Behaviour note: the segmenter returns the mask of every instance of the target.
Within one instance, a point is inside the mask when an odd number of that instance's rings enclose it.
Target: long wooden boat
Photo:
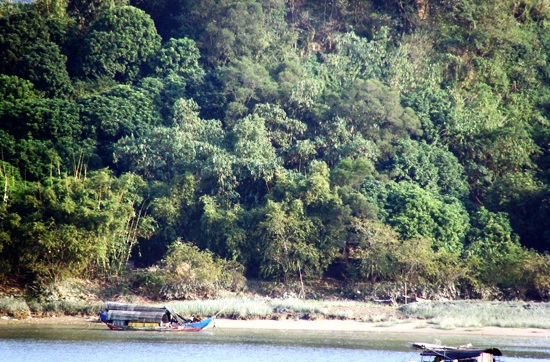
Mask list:
[[[104,311],[98,313],[101,321],[106,324],[109,329],[113,330],[152,331],[189,332],[199,332],[214,325],[214,317],[199,319],[194,318],[193,320],[186,319],[164,307],[154,307],[113,302],[106,302]]]
[[[453,347],[428,343],[414,342],[411,346],[416,349],[422,350],[421,355],[421,361],[442,362],[456,361],[469,362],[473,361],[480,362],[496,362],[500,361],[499,357],[503,355],[499,349],[495,348],[474,348],[469,345],[465,346]]]

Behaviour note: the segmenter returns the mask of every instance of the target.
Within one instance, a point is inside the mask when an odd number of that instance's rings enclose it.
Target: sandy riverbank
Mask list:
[[[550,339],[550,329],[525,328],[505,328],[495,327],[440,329],[432,327],[424,321],[414,320],[400,321],[396,323],[376,323],[347,320],[270,320],[246,320],[216,319],[216,327],[224,330],[239,329],[266,330],[290,330],[363,332],[415,334],[419,336],[426,335],[475,335],[521,337]],[[4,324],[46,324],[69,325],[85,325],[92,327],[100,323],[96,317],[64,317],[36,318],[31,318],[19,320],[11,319],[0,319],[0,326]]]
[[[261,329],[284,330],[309,330],[324,331],[322,330],[369,332],[402,333],[406,333],[424,335],[431,334],[455,334],[460,335],[464,334],[475,335],[500,336],[517,336],[539,338],[550,338],[550,330],[545,329],[525,328],[511,328],[485,327],[477,329],[458,328],[450,329],[439,329],[431,327],[423,321],[405,321],[393,324],[374,323],[353,321],[349,320],[318,320],[314,321],[300,320],[236,320],[220,319],[216,321],[217,328],[230,329]]]

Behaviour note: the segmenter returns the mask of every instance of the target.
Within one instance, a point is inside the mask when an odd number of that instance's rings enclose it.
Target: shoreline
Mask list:
[[[350,320],[333,320],[329,319],[315,320],[295,320],[291,319],[281,320],[269,320],[261,319],[241,320],[220,318],[216,320],[216,327],[223,330],[265,330],[322,331],[388,333],[426,335],[468,335],[514,337],[528,337],[538,339],[550,339],[550,329],[491,327],[442,329],[433,327],[421,320],[405,320],[393,323],[383,323],[365,322]],[[80,317],[74,316],[59,316],[61,317],[28,318],[24,319],[0,318],[0,325],[49,325],[53,324],[70,326],[79,325],[101,325],[98,318],[93,316]]]
[[[216,327],[224,329],[245,329],[268,330],[289,330],[322,331],[365,332],[410,334],[427,335],[439,334],[452,335],[477,335],[494,336],[527,337],[546,339],[550,338],[550,330],[546,329],[528,328],[515,328],[493,327],[441,329],[432,327],[428,325],[423,321],[403,321],[398,323],[390,324],[368,322],[364,322],[349,320],[318,320],[314,321],[304,320],[241,320],[219,319],[216,322]]]

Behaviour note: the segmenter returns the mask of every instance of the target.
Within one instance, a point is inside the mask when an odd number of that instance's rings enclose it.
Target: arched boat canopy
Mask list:
[[[146,323],[166,323],[170,321],[171,317],[170,311],[164,307],[154,307],[144,306],[114,302],[107,302],[105,306],[105,311],[107,316],[107,320],[114,321],[122,321]]]

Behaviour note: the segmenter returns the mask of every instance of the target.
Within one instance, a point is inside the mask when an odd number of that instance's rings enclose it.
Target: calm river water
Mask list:
[[[342,361],[346,362],[361,361],[406,362],[420,359],[418,351],[411,350],[408,343],[413,341],[434,342],[452,345],[471,343],[475,346],[497,347],[504,351],[506,362],[550,361],[550,339],[542,337],[545,333],[529,338],[492,337],[472,336],[425,335],[354,332],[282,331],[213,329],[199,333],[114,332],[97,323],[85,325],[61,325],[6,324],[0,326],[0,361],[28,362],[107,361],[111,362],[186,361],[249,361],[253,362],[272,361]]]

